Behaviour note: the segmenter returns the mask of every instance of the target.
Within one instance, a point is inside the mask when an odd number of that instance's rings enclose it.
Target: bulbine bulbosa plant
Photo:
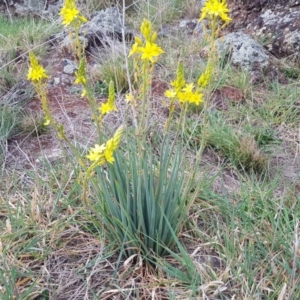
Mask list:
[[[98,142],[90,149],[88,154],[83,156],[66,136],[63,125],[58,123],[51,114],[48,101],[46,81],[48,77],[44,69],[38,62],[34,54],[30,53],[30,66],[28,77],[32,82],[41,101],[45,117],[45,125],[52,125],[60,139],[66,142],[74,153],[81,167],[80,177],[78,181],[82,188],[84,202],[103,226],[107,238],[111,243],[120,245],[123,256],[140,255],[152,261],[156,257],[171,253],[169,249],[173,247],[188,216],[189,210],[197,194],[197,190],[193,184],[205,142],[204,137],[193,168],[188,166],[180,140],[170,138],[169,134],[174,117],[174,104],[179,103],[181,110],[180,122],[184,124],[184,116],[189,106],[204,103],[204,122],[203,127],[208,126],[205,116],[206,112],[205,89],[211,80],[214,66],[214,43],[218,26],[218,18],[226,22],[230,21],[226,1],[208,0],[202,10],[200,20],[208,18],[212,27],[211,40],[212,50],[204,73],[200,75],[196,83],[186,81],[183,64],[179,62],[176,75],[165,95],[169,100],[170,114],[156,150],[146,137],[151,108],[149,100],[151,96],[151,84],[155,65],[165,52],[157,43],[157,33],[153,30],[151,21],[145,19],[140,26],[141,36],[136,36],[127,59],[133,59],[134,71],[134,82],[130,85],[130,91],[125,97],[132,110],[137,125],[134,132],[125,126],[121,126],[109,140],[103,142],[103,117],[112,111],[116,111],[114,84],[110,82],[108,101],[98,105],[88,81],[84,48],[79,38],[80,26],[87,21],[76,6],[75,0],[66,0],[60,14],[63,24],[68,27],[74,44],[74,51],[79,65],[74,84],[81,84],[83,97],[87,98],[90,105],[92,118],[99,135]],[[126,142],[121,143],[122,136],[126,136]],[[186,172],[187,166],[194,171]]]
[[[192,181],[183,170],[187,166],[182,158],[180,148],[174,148],[166,141],[159,146],[159,157],[154,152],[145,142],[144,149],[137,154],[138,145],[133,140],[126,147],[126,154],[116,150],[114,164],[108,165],[107,169],[97,169],[97,176],[91,178],[97,199],[94,207],[100,220],[104,224],[107,238],[112,242],[116,242],[122,246],[122,254],[127,257],[138,253],[145,258],[152,259],[157,256],[169,254],[168,249],[172,248],[179,233],[186,219],[190,201],[189,197]]]

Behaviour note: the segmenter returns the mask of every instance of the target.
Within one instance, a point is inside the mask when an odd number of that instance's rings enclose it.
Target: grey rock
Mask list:
[[[60,78],[58,77],[54,77],[53,80],[53,85],[56,86],[60,84]]]
[[[197,19],[193,19],[189,20],[182,20],[179,24],[179,28],[189,34],[193,34],[194,31],[197,25],[198,21]]]
[[[199,22],[198,23],[198,19],[185,19],[180,21],[178,25],[174,26],[169,24],[164,24],[158,32],[159,37],[168,37],[173,36],[178,33],[178,31],[182,32],[184,34],[191,34],[195,35],[200,36],[203,34],[203,21]]]
[[[88,41],[88,47],[93,46],[101,46],[109,44],[109,40],[114,39],[122,40],[122,21],[122,15],[116,7],[108,7],[110,8],[93,13],[90,21],[82,25],[80,30],[80,34],[85,37]],[[133,33],[125,27],[124,29],[125,35],[126,40],[133,40]]]
[[[63,0],[12,0],[5,2],[8,3],[4,5],[5,1],[0,1],[0,11],[3,10],[7,15],[7,13],[11,14],[12,13],[16,16],[22,16],[20,17],[31,16],[41,16],[48,19],[53,20],[54,18],[58,18],[58,13],[63,4]]]
[[[189,19],[187,20],[182,20],[179,24],[179,29],[183,30],[185,33],[189,34],[193,34],[199,36],[203,35],[203,27],[205,22],[206,24],[206,21],[204,21],[198,22],[198,19]]]
[[[110,45],[112,40],[115,39],[122,40],[122,16],[116,7],[112,7],[96,12],[91,15],[91,20],[87,22],[82,25],[79,32],[81,41],[84,46],[90,50],[91,48],[106,45]],[[54,46],[58,45],[59,51],[65,53],[72,53],[72,45],[73,41],[66,30],[61,32],[54,35],[49,38],[49,43]],[[133,39],[133,33],[125,27],[125,37],[128,41]]]
[[[254,64],[258,65],[262,68],[268,66],[269,62],[269,57],[266,52],[265,49],[248,35],[242,32],[234,32],[216,40],[216,46],[219,52],[226,54],[230,59],[231,63],[235,65],[240,67],[245,70],[250,70]]]
[[[50,150],[45,150],[43,154],[39,155],[38,156],[35,161],[38,166],[41,165],[47,161],[51,162],[55,162],[55,161],[59,160],[64,157],[64,153],[62,150],[58,149],[48,149]]]
[[[171,34],[171,30],[170,26],[164,24],[160,30],[158,32],[158,36],[163,37],[169,37]]]
[[[15,4],[14,5],[15,9],[15,13],[16,15],[24,17],[25,16],[29,15],[32,11],[31,9],[24,5],[21,5],[17,3]]]
[[[297,58],[300,58],[300,10],[291,11],[287,8],[280,10],[275,8],[273,9],[266,9],[252,25],[254,30],[253,34],[259,38],[266,40],[266,46],[269,51],[273,54],[280,57],[293,55]]]
[[[48,42],[53,46],[55,46],[61,44],[63,41],[68,35],[68,34],[67,30],[64,30],[56,34],[52,35],[48,38]]]
[[[201,36],[204,34],[204,26],[203,22],[206,22],[204,21],[200,21],[202,22],[197,22],[196,26],[193,33],[196,35]],[[206,28],[206,33],[209,35],[211,32],[211,30],[207,29]]]
[[[246,0],[232,0],[230,5],[232,21],[229,26],[229,29],[234,31],[241,30],[245,31],[260,41],[271,54],[278,58],[286,57],[293,58],[296,60],[300,60],[300,0]]]
[[[26,0],[24,4],[31,10],[35,10],[44,11],[42,10],[46,9],[46,1],[44,0]]]
[[[73,52],[72,45],[74,44],[74,40],[65,32],[63,34],[55,36],[57,37],[56,43],[61,40],[60,44],[59,42],[58,45],[58,51],[64,54],[69,54]],[[82,45],[88,45],[88,39],[82,36],[79,36],[79,40],[81,41]],[[64,35],[64,39],[62,41],[61,39]],[[54,41],[53,39],[50,41]]]
[[[76,63],[74,61],[67,59],[63,59],[62,62],[63,68],[63,72],[66,74],[72,75],[76,73],[74,72],[77,71],[78,67]]]
[[[56,17],[58,16],[61,9],[63,5],[63,2],[61,1],[56,2],[58,3],[52,4],[48,4],[47,11],[51,16]]]

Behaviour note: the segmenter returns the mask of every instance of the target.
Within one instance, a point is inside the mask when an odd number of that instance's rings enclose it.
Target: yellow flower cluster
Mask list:
[[[143,21],[140,29],[145,41],[143,42],[139,37],[135,37],[135,42],[132,47],[130,52],[129,55],[130,56],[134,54],[138,54],[140,55],[142,60],[148,60],[153,63],[156,61],[158,56],[164,53],[164,52],[155,42],[157,38],[157,32],[152,32],[152,25],[150,21],[145,19]]]
[[[85,58],[81,58],[79,65],[78,70],[79,71],[75,72],[75,80],[74,84],[82,84],[84,88],[82,93],[81,96],[82,97],[86,96],[87,92],[87,84],[85,68],[86,61],[85,63]]]
[[[45,69],[39,63],[36,57],[33,53],[30,53],[29,56],[30,62],[30,66],[28,70],[27,79],[31,81],[32,81],[33,84],[40,100],[42,105],[42,108],[45,114],[45,120],[44,125],[46,126],[50,124],[51,120],[51,116],[48,104],[47,93],[47,89],[46,82],[43,80],[48,78],[48,74],[47,76]]]
[[[115,95],[114,84],[112,80],[109,85],[109,97],[107,102],[102,104],[100,108],[99,109],[101,113],[101,117],[102,116],[106,114],[107,114],[112,111],[117,111],[117,109],[115,105]]]
[[[113,156],[114,152],[117,148],[120,143],[123,131],[123,127],[121,126],[115,133],[113,137],[106,142],[106,144],[99,145],[97,144],[96,143],[95,147],[91,148],[89,153],[86,157],[91,161],[95,163],[100,166],[106,162],[112,163],[114,162],[114,158]]]
[[[62,25],[63,24],[67,26],[73,24],[75,24],[77,28],[78,27],[83,23],[88,21],[87,20],[84,16],[82,16],[76,6],[76,0],[65,0],[65,3],[61,10],[59,14],[63,19]]]
[[[197,83],[199,87],[204,88],[208,85],[211,79],[212,75],[213,67],[213,63],[210,61],[209,61],[206,67],[206,69],[204,73],[200,75],[200,76]]]
[[[203,94],[199,91],[201,91],[199,87],[195,87],[193,83],[186,83],[185,79],[184,78],[184,70],[183,65],[184,64],[180,63],[177,70],[177,77],[175,81],[171,82],[171,86],[174,87],[165,92],[165,96],[173,100],[174,99],[178,99],[180,103],[185,104],[183,103],[188,103],[197,105],[198,106],[202,101],[203,103]]]
[[[30,53],[29,56],[30,62],[30,66],[28,72],[27,79],[32,81],[33,82],[38,82],[43,80],[44,79],[48,78],[44,68],[38,63],[37,59],[33,53]]]
[[[81,84],[84,85],[86,84],[86,80],[85,65],[85,59],[81,59],[79,65],[78,70],[79,71],[75,72],[75,82],[73,83],[77,84]]]
[[[219,17],[224,21],[227,23],[231,21],[232,19],[228,16],[229,10],[227,6],[226,0],[207,0],[204,6],[201,11],[201,15],[199,21],[201,21],[207,17],[208,14],[210,18],[214,18]]]

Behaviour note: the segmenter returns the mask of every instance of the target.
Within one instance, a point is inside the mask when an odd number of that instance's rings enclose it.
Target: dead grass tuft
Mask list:
[[[239,146],[238,153],[240,157],[239,159],[241,163],[242,166],[247,170],[252,169],[258,172],[264,171],[266,169],[268,162],[266,155],[264,155],[254,139],[255,138],[249,137],[242,137],[239,142]]]

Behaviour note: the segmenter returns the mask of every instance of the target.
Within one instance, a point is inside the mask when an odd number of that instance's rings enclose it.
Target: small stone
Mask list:
[[[74,72],[78,70],[77,64],[71,60],[67,59],[63,59],[62,62],[63,68],[63,72],[66,74],[73,75],[76,73]]]
[[[54,86],[56,86],[60,84],[60,78],[59,77],[55,77],[54,76],[53,81]]]
[[[36,161],[37,165],[42,165],[40,164],[47,162],[45,161],[54,162],[64,157],[62,150],[58,149],[51,149],[51,151],[45,151],[43,155],[40,155],[36,158],[35,163]]]
[[[201,22],[197,22],[196,27],[195,25],[194,32],[192,32],[196,35],[203,35],[203,27],[204,25],[202,20]],[[207,30],[207,34],[210,34],[211,30]]]

